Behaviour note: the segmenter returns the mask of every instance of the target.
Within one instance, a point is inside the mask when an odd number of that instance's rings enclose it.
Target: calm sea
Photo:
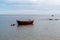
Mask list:
[[[50,17],[51,19],[51,16],[49,15],[0,15],[0,40],[60,40],[60,20],[49,20]],[[34,20],[34,25],[22,26],[17,27],[17,25],[16,20],[30,20],[28,19]],[[58,17],[56,16],[55,16],[54,18],[56,18],[60,19],[59,15]],[[11,24],[16,24],[15,26],[11,26]]]

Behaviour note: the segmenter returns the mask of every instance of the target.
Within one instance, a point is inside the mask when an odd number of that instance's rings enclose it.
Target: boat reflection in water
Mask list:
[[[30,20],[26,21],[16,20],[18,25],[33,25],[34,20]]]

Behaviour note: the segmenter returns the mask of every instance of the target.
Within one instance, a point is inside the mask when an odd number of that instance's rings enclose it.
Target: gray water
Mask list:
[[[51,16],[47,16],[35,15],[0,15],[0,40],[60,40],[60,20],[50,20],[48,19],[52,17]],[[17,19],[20,20],[28,20],[29,19],[34,20],[34,25],[23,26],[19,26],[18,28],[16,21]],[[17,25],[13,26],[10,26],[10,24],[14,24],[13,23]],[[60,18],[59,15],[58,18]]]

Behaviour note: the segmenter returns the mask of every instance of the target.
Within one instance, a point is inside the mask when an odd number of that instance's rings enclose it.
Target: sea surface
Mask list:
[[[60,16],[56,16],[54,18],[53,17],[52,17],[49,15],[0,15],[0,40],[60,40],[60,22]],[[34,20],[34,24],[33,22],[34,25],[28,25],[24,26],[23,24],[23,26],[19,26],[18,28],[16,20],[30,20],[28,19]],[[54,20],[54,19],[55,18],[58,18],[59,20]],[[49,20],[49,18],[52,18],[53,18],[53,19],[53,20]],[[11,26],[11,24],[15,24],[15,26]]]

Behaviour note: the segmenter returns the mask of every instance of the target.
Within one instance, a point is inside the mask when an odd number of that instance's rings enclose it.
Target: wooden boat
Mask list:
[[[16,20],[18,25],[33,25],[34,20],[33,22],[33,20],[25,21]]]

